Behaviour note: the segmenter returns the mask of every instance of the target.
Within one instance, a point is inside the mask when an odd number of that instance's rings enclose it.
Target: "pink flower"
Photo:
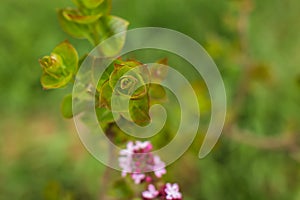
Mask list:
[[[153,169],[156,176],[156,177],[161,178],[162,176],[162,175],[166,174],[165,163],[161,161],[159,156],[154,156],[154,165]]]
[[[124,177],[128,174],[126,173],[131,171],[131,161],[129,157],[120,157],[119,160],[119,164],[122,169],[122,177]]]
[[[151,151],[152,149],[152,144],[148,141],[143,142],[137,141],[136,144],[135,148],[137,148],[134,150],[142,150],[142,152],[146,153]]]
[[[165,188],[164,190],[166,194],[166,199],[169,200],[180,200],[182,198],[182,194],[179,192],[179,188],[178,184],[174,183],[176,184],[173,184],[167,183]]]
[[[127,147],[127,148],[120,151],[120,155],[124,155],[125,157],[125,155],[129,155],[134,153],[135,145],[134,146],[133,142],[128,142]]]
[[[128,142],[127,147],[127,148],[120,151],[119,164],[122,170],[122,176],[125,177],[128,173],[132,174],[131,176],[135,183],[138,184],[142,182],[146,177],[147,176],[143,173],[154,171],[155,176],[159,178],[161,178],[163,174],[167,173],[166,172],[165,167],[165,163],[160,160],[159,156],[155,156],[150,152],[153,148],[152,144],[148,141],[143,142],[139,141],[134,142]]]
[[[154,185],[153,184],[149,184],[148,186],[148,190],[143,192],[142,195],[143,198],[149,200],[147,199],[152,199],[156,198],[159,194],[160,193],[156,190]]]
[[[143,174],[133,173],[131,176],[132,179],[134,180],[135,184],[139,184],[146,178],[145,174]]]

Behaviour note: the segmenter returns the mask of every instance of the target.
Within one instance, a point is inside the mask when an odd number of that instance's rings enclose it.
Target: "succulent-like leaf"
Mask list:
[[[112,112],[106,108],[97,108],[95,109],[97,117],[97,118],[100,124],[103,125],[114,122],[116,120],[114,120]]]
[[[78,55],[75,49],[69,42],[65,41],[58,45],[53,51],[50,56],[45,56],[41,59],[40,60],[40,64],[43,70],[43,73],[41,79],[41,83],[44,88],[44,89],[48,89],[59,88],[65,86],[72,78],[76,73],[78,65]]]
[[[121,95],[130,96],[132,100],[133,99],[139,98],[143,96],[147,93],[147,86],[145,83],[148,81],[149,77],[149,73],[146,67],[147,66],[142,66],[142,64],[136,61],[117,61],[115,64],[115,68],[113,72],[111,73],[109,83],[112,89],[117,93]],[[135,69],[134,68],[140,65],[141,67]],[[140,87],[136,87],[139,85],[138,84],[143,86]]]
[[[105,0],[97,6],[91,9],[84,9],[83,12],[87,13],[85,14],[93,15],[101,13],[104,16],[106,16],[110,14],[111,10],[111,4],[112,4],[111,0]]]
[[[66,8],[68,9],[63,9],[62,12],[63,17],[67,20],[70,21],[81,24],[89,24],[97,21],[103,14],[104,13],[100,13],[93,15],[85,15],[78,10],[74,9]]]
[[[106,39],[118,33],[120,33],[126,31],[129,24],[127,21],[121,18],[114,16],[104,16],[99,19],[99,21],[96,26],[96,29],[99,35],[99,39],[98,43],[100,43]],[[115,55],[121,50],[124,45],[125,41],[125,32],[124,34],[120,34],[119,36],[112,39],[107,43],[105,43],[101,45],[101,49],[99,48],[103,53],[103,54],[107,56],[111,56]]]
[[[41,83],[44,89],[51,89],[60,88],[66,86],[72,78],[72,74],[70,74],[64,77],[56,78],[55,78],[44,72],[41,77]]]
[[[74,74],[77,70],[78,66],[78,59],[79,61],[78,55],[76,50],[68,41],[64,41],[56,47],[55,48],[53,51],[53,53],[58,55],[61,57],[63,64],[68,71]]]
[[[129,101],[129,109],[130,115],[133,121],[137,124],[143,126],[147,125],[150,121],[151,120],[149,114],[149,100],[148,95],[146,95],[141,98],[132,100]]]
[[[160,85],[156,84],[150,84],[149,90],[148,92],[150,99],[151,106],[152,105],[156,103],[160,103],[163,102],[167,100],[166,92],[164,88]]]
[[[99,103],[100,107],[105,107],[110,109],[111,107],[111,102],[112,92],[112,88],[110,86],[108,81],[104,83],[100,90]]]
[[[85,38],[89,40],[89,41],[93,41],[93,38],[91,32],[90,34],[89,26],[85,24],[80,24],[66,19],[63,13],[64,9],[63,11],[62,9],[58,11],[58,16],[59,22],[62,28],[66,33],[75,38],[83,39]]]

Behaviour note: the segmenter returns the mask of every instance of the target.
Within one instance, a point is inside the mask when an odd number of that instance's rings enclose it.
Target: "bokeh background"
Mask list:
[[[187,200],[191,200],[282,199],[300,199],[300,88],[300,21],[300,2],[296,0],[227,0],[185,0],[114,0],[112,13],[128,20],[131,28],[149,26],[165,27],[185,33],[202,44],[214,59],[223,76],[228,96],[228,118],[224,132],[214,151],[202,161],[197,158],[200,140],[196,141],[190,151],[171,167],[168,179],[178,181]],[[31,0],[2,0],[0,4],[0,104],[1,115],[0,128],[0,199],[44,199],[48,200],[65,199],[96,199],[100,186],[100,176],[105,168],[89,154],[80,142],[72,121],[63,119],[58,108],[63,95],[72,88],[50,91],[43,91],[39,82],[41,71],[38,62],[39,57],[49,54],[55,45],[66,39],[70,40],[81,54],[92,49],[86,41],[75,40],[66,35],[59,26],[55,9],[72,5],[71,1],[53,0],[49,1]]]

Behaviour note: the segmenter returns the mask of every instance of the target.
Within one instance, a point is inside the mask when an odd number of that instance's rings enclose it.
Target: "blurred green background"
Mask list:
[[[300,125],[300,36],[300,2],[296,0],[254,0],[250,6],[239,0],[185,0],[113,0],[113,14],[127,19],[130,23],[130,28],[149,26],[167,27],[185,33],[202,44],[214,59],[223,76],[226,87],[229,107],[228,113],[229,119],[236,105],[238,110],[233,126],[249,131],[256,140],[248,142],[243,138],[233,137],[225,133],[215,149],[207,158],[200,160],[196,157],[199,144],[170,168],[170,180],[179,182],[186,199],[204,200],[245,199],[300,199],[300,167],[299,163]],[[71,1],[53,0],[49,1],[31,0],[2,0],[0,4],[0,106],[1,110],[0,133],[0,199],[45,199],[49,200],[62,199],[96,199],[100,185],[99,179],[104,167],[88,153],[80,142],[72,122],[61,117],[59,107],[63,94],[72,88],[52,91],[43,91],[39,82],[41,71],[38,62],[39,57],[49,54],[55,45],[66,39],[70,40],[81,54],[92,49],[86,41],[75,40],[66,35],[59,26],[55,10],[72,4]],[[292,138],[293,142],[283,147],[275,147],[287,138]],[[243,96],[243,104],[235,105],[238,96]]]

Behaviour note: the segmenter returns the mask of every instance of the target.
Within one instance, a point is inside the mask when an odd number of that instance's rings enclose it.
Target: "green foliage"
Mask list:
[[[150,78],[149,75],[150,75],[148,69],[139,62],[135,61],[122,61],[120,60],[115,63],[113,72],[111,74],[109,80],[109,84],[111,88],[113,88],[116,93],[116,94],[130,97],[130,99],[138,99],[146,95],[147,91],[147,87],[145,83]],[[140,87],[135,90],[137,84],[143,85]],[[140,67],[136,70],[131,70],[135,68],[136,67]]]
[[[0,77],[1,75],[0,96],[2,118],[0,126],[1,131],[0,150],[0,199],[47,199],[43,194],[55,193],[61,195],[60,199],[67,198],[71,193],[72,199],[94,199],[98,192],[98,181],[94,178],[99,176],[99,163],[91,158],[90,154],[78,155],[85,150],[79,142],[76,147],[70,139],[78,136],[67,134],[70,130],[67,122],[57,120],[59,101],[70,89],[43,92],[38,81],[40,71],[36,69],[36,60],[50,51],[53,46],[66,38],[73,44],[82,56],[90,46],[83,40],[74,40],[59,29],[55,14],[56,7],[68,7],[68,1],[53,0],[49,1],[27,0],[29,1],[3,0],[0,9],[1,22]],[[250,39],[249,52],[255,61],[254,66],[264,66],[271,75],[266,80],[262,67],[254,73],[255,81],[250,80],[250,93],[238,119],[240,127],[253,131],[253,135],[266,136],[275,136],[286,130],[299,129],[300,73],[298,65],[300,61],[299,52],[299,28],[298,24],[300,4],[298,0],[283,1],[277,0],[255,1],[248,34]],[[265,151],[235,143],[224,135],[221,142],[209,157],[199,161],[189,152],[174,166],[169,178],[180,177],[187,200],[204,199],[300,199],[299,164],[290,159],[287,152]],[[115,0],[112,12],[129,20],[132,27],[159,26],[178,30],[192,37],[205,47],[217,63],[225,81],[229,106],[231,106],[241,69],[238,56],[240,52],[236,23],[239,17],[237,13],[239,1],[226,1],[218,0],[214,3],[208,0],[192,0],[187,3],[181,0],[157,0],[145,1],[135,0],[127,1]],[[206,102],[209,96],[199,80],[194,87]],[[191,69],[182,62],[168,58],[171,66],[177,64],[185,73]],[[172,118],[170,128],[177,127],[173,116],[167,115]],[[173,139],[166,136],[163,141],[157,138],[156,144]],[[202,139],[197,139],[194,148],[196,152]],[[166,56],[162,54],[156,58],[150,57],[149,62]],[[186,160],[185,156],[190,156],[192,160]],[[40,135],[46,136],[37,141]],[[44,118],[38,115],[45,113]],[[119,145],[125,142],[120,140]],[[18,157],[13,155],[21,153]],[[184,173],[184,169],[189,173]]]
[[[104,108],[111,109],[111,100],[113,93],[118,96],[117,101],[119,102],[115,102],[114,112],[119,112],[120,115],[127,120],[132,121],[140,125],[147,125],[150,121],[149,110],[150,104],[160,103],[166,100],[166,93],[163,87],[159,85],[155,84],[148,84],[152,72],[157,74],[160,69],[159,67],[155,67],[151,68],[152,71],[150,72],[146,66],[139,62],[134,60],[122,61],[120,58],[113,63],[113,70],[109,76],[106,71],[100,80],[97,86],[99,93],[99,106]],[[162,80],[166,75],[167,71],[164,71],[158,76],[153,75],[153,78]],[[128,98],[129,100],[129,105],[126,105]],[[140,88],[136,86],[141,85]]]
[[[80,0],[74,0],[75,3],[78,8],[75,9],[71,8],[60,9],[58,12],[58,16],[60,24],[64,31],[73,37],[83,39],[83,38],[88,40],[95,46],[100,43],[104,40],[113,35],[127,29],[128,22],[120,18],[110,15],[111,5],[110,0],[103,0],[99,1],[95,0],[90,0],[86,1]]]
[[[76,38],[84,38],[89,40],[95,46],[102,41],[115,34],[127,30],[128,22],[120,18],[109,15],[111,8],[111,4],[110,0],[75,0],[74,2],[77,7],[76,9],[70,8],[60,9],[58,12],[58,18],[62,27],[67,33]],[[43,71],[41,82],[43,88],[48,89],[60,88],[66,86],[76,75],[78,69],[85,58],[85,54],[78,62],[78,56],[76,50],[69,42],[65,41],[57,46],[53,51],[50,56],[44,56],[40,61]],[[103,108],[110,108],[110,100],[112,92],[112,89],[108,81],[109,75],[107,70],[101,83],[100,94],[99,93],[100,98],[99,105]],[[76,113],[72,113],[72,95],[67,95],[63,100],[61,107],[62,115],[66,118],[72,118]],[[113,120],[111,112],[104,109],[97,109],[97,114],[100,123],[104,126]],[[113,47],[106,46],[102,49],[103,53],[108,55],[114,53],[122,48],[125,38],[125,36],[119,39]],[[80,100],[76,103],[77,107],[84,103]]]
[[[78,55],[76,50],[75,49],[69,42],[65,41],[57,46],[53,51],[50,56],[45,56],[41,59],[39,61],[41,66],[43,70],[43,74],[41,78],[41,83],[44,89],[47,89],[60,88],[68,84],[72,79],[75,74],[76,74],[78,65]]]

